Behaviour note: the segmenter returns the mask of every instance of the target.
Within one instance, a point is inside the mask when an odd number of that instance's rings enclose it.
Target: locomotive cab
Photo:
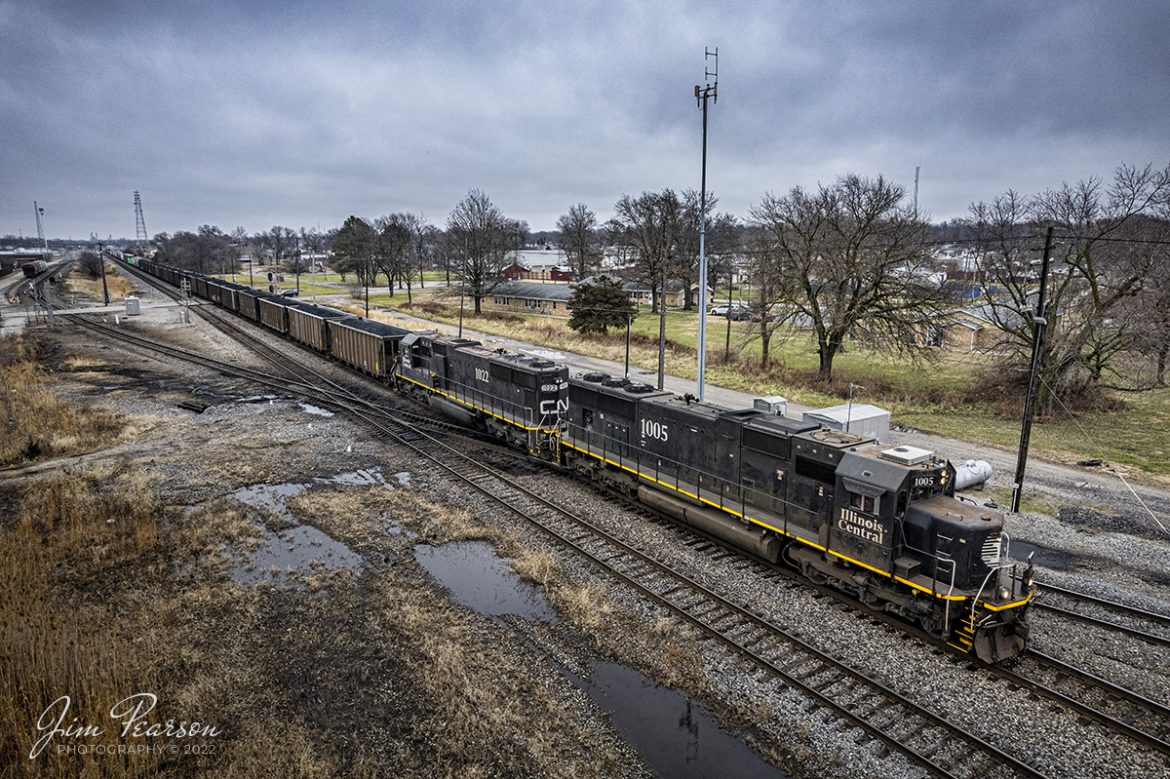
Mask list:
[[[1002,513],[953,498],[954,468],[947,462],[941,461],[931,452],[910,447],[881,450],[874,446],[846,452],[838,469],[834,520],[830,527],[830,547],[847,559],[893,578],[916,593],[907,601],[888,600],[887,608],[913,616],[915,608],[937,600],[943,607],[918,613],[916,617],[929,632],[942,635],[958,648],[972,649],[984,660],[993,661],[1018,654],[1027,638],[1023,611],[1034,590],[1027,574],[1021,577],[1006,554]]]

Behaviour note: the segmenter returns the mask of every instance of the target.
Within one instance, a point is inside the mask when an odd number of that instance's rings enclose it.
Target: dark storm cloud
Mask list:
[[[31,200],[43,201],[51,234],[131,233],[131,191],[141,189],[151,231],[189,229],[203,223],[260,230],[275,224],[335,226],[350,213],[374,216],[394,210],[420,210],[439,223],[469,187],[481,187],[508,213],[543,229],[579,199],[605,216],[619,194],[658,187],[698,187],[699,115],[690,92],[702,74],[704,44],[721,46],[720,102],[712,109],[710,183],[724,208],[742,215],[765,192],[830,180],[847,171],[886,175],[910,186],[915,165],[923,166],[922,204],[937,217],[961,215],[968,203],[1013,188],[1029,192],[1092,175],[1107,175],[1120,162],[1170,161],[1170,60],[1164,48],[1170,25],[1162,3],[727,3],[395,3],[43,3],[0,1],[0,233],[32,230]]]

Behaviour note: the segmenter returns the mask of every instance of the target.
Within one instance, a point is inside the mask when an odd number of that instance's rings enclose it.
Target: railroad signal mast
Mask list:
[[[698,337],[697,400],[704,400],[707,303],[707,265],[705,251],[706,183],[708,109],[709,102],[717,102],[718,72],[718,47],[711,51],[705,47],[704,51],[705,63],[705,81],[703,85],[695,85],[694,94],[698,106],[702,111],[702,170],[701,179],[699,283],[700,311]],[[713,71],[709,66],[713,59]]]

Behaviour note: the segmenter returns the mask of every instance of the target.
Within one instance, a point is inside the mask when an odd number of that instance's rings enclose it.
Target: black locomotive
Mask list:
[[[872,439],[785,418],[754,409],[729,410],[601,374],[587,374],[569,381],[568,412],[559,442],[566,462],[581,472],[636,496],[644,502],[771,561],[786,560],[809,578],[848,592],[869,607],[899,614],[961,649],[990,662],[1015,657],[1027,641],[1026,608],[1034,592],[1030,570],[1022,571],[1006,557],[1002,514],[954,498],[954,468],[930,452],[910,447],[880,447]]]
[[[556,439],[566,404],[568,369],[550,361],[500,349],[489,350],[476,341],[438,337],[428,333],[414,333],[402,340],[399,364],[394,374],[395,381],[408,393],[425,399],[432,405],[469,425],[482,428],[535,456],[552,459],[557,453]]]
[[[1028,633],[1027,608],[1035,593],[1030,563],[1024,570],[1009,558],[1001,513],[954,498],[954,467],[931,452],[910,447],[881,447],[871,439],[751,409],[730,410],[595,372],[569,379],[567,366],[530,356],[482,346],[479,342],[403,330],[323,307],[309,306],[145,260],[139,268],[242,315],[426,402],[465,424],[488,432],[536,457],[553,460],[770,561],[786,561],[810,579],[848,592],[868,607],[898,614],[957,648],[991,662],[1013,658],[1025,649]]]

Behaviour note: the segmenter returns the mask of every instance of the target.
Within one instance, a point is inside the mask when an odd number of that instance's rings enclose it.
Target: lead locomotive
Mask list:
[[[729,410],[601,374],[587,374],[569,381],[568,414],[559,441],[566,462],[581,472],[637,496],[640,500],[770,561],[786,560],[813,581],[829,584],[852,595],[869,607],[892,612],[919,623],[926,631],[988,662],[1010,659],[1025,650],[1028,629],[1024,614],[1035,591],[1030,564],[1025,571],[1008,558],[1001,513],[954,498],[954,468],[930,452],[912,447],[882,448],[871,439],[752,409]]]

